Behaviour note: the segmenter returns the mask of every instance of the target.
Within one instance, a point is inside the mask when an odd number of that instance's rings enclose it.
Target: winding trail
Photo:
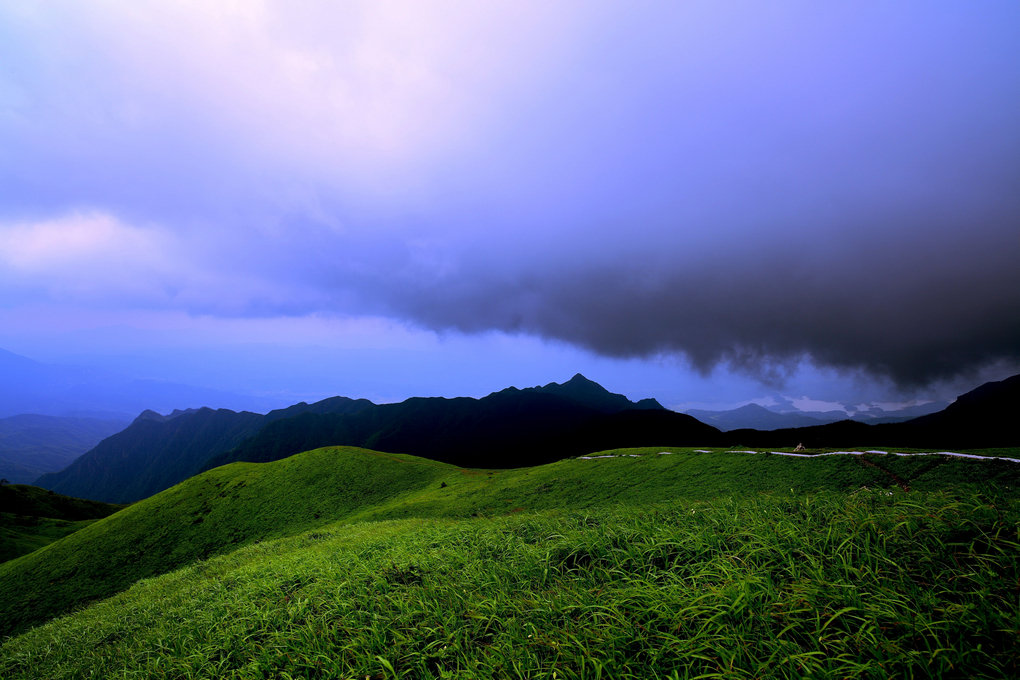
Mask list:
[[[835,455],[865,455],[869,454],[902,456],[906,457],[913,456],[945,456],[956,457],[980,460],[1001,460],[1016,463],[1020,463],[1020,459],[1004,457],[990,456],[985,456],[944,451],[938,452],[915,452],[911,453],[891,452],[879,450],[869,450],[867,451],[845,451],[829,452],[814,454],[808,454],[781,452],[770,451],[769,454],[776,455],[813,458],[813,457]],[[756,452],[746,451],[745,453],[758,453]]]
[[[896,474],[889,470],[873,462],[863,458],[857,458],[858,462],[864,466],[876,469],[883,473],[887,476],[905,492],[909,492],[910,488],[908,483]]]
[[[988,461],[997,460],[1020,463],[1020,459],[1014,458],[994,456],[986,456],[945,451],[935,452],[891,452],[879,450],[870,450],[866,451],[839,451],[810,454],[804,453],[770,451],[766,452],[771,455],[808,458],[837,455],[855,455],[860,456],[872,454],[877,455],[891,455],[907,457],[914,456],[946,456]],[[734,453],[759,454],[759,451],[747,450],[739,450],[719,449],[719,453]],[[599,455],[595,456],[578,456],[579,460],[589,460],[605,458],[615,458],[621,456],[609,455]],[[713,451],[705,449],[695,449],[695,453],[713,453]],[[635,454],[625,454],[630,457],[640,457]],[[670,452],[660,452],[661,455]]]

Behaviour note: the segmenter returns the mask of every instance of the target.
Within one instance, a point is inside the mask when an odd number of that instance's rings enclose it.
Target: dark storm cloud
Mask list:
[[[621,357],[682,353],[705,372],[721,361],[768,379],[806,354],[820,365],[863,370],[910,387],[950,377],[1000,359],[1020,360],[1020,268],[1018,264],[1019,237],[1011,221],[1006,228],[969,233],[964,224],[951,234],[932,234],[927,243],[889,238],[837,248],[835,253],[821,253],[818,245],[777,244],[755,239],[753,252],[729,252],[723,247],[699,261],[664,262],[650,255],[643,260],[627,255],[595,261],[571,258],[568,251],[542,269],[511,265],[506,269],[491,260],[441,278],[391,276],[388,281],[377,281],[379,300],[391,313],[431,328],[476,332],[493,329],[528,333],[577,344],[602,354]]]
[[[472,231],[447,237],[433,259],[419,262],[410,254],[366,291],[390,313],[436,329],[519,331],[576,344],[613,357],[683,354],[704,372],[725,361],[769,381],[806,356],[820,365],[864,371],[912,387],[963,374],[995,361],[1020,362],[1020,125],[1020,51],[1002,24],[941,9],[940,16],[887,15],[888,25],[868,29],[848,16],[846,26],[806,35],[808,27],[775,20],[738,55],[701,46],[695,67],[654,39],[604,68],[562,83],[564,89],[508,129],[505,155],[477,165],[481,178],[461,182],[466,192],[495,196]],[[649,66],[652,53],[668,60]],[[454,224],[469,220],[450,210]]]

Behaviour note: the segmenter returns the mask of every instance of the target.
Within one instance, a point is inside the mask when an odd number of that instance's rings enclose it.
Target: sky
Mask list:
[[[291,399],[341,394],[391,402],[415,395],[480,396],[503,387],[560,382],[579,372],[633,398],[652,396],[671,408],[731,406],[776,394],[819,401],[894,403],[952,397],[985,381],[1020,373],[1020,8],[1013,0],[979,2],[520,2],[104,1],[0,4],[0,347],[35,359],[111,367],[137,375]]]

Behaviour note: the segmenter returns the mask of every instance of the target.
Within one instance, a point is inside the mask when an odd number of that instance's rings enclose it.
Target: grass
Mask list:
[[[115,513],[37,551],[0,565],[0,634],[9,634],[96,599],[121,591],[139,579],[156,575],[254,541],[290,535],[342,518],[366,506],[377,504],[391,495],[415,489],[448,470],[411,458],[364,454],[333,449],[311,452],[269,464],[239,463],[209,471]]]
[[[467,519],[422,518],[327,525],[301,535],[255,544],[137,584],[119,595],[7,641],[0,649],[0,676],[7,678],[469,678],[1016,677],[1019,670],[1017,585],[1020,569],[1020,508],[1014,500],[994,500],[980,494],[859,490],[852,492],[782,493],[589,509],[553,510]]]
[[[259,541],[288,536],[342,520],[347,522],[419,517],[471,518],[540,510],[597,508],[609,505],[639,506],[676,499],[706,500],[724,496],[775,493],[809,494],[824,491],[899,488],[897,480],[908,479],[914,491],[960,488],[967,483],[994,493],[1008,493],[1020,479],[1020,465],[998,461],[969,461],[939,457],[841,456],[807,459],[728,452],[697,453],[690,449],[624,449],[604,453],[617,457],[591,460],[570,459],[539,467],[497,471],[469,470],[410,456],[375,452],[351,447],[331,447],[264,464],[238,463],[211,470],[95,523],[45,548],[0,565],[0,634],[10,635],[126,588],[139,579],[151,577]]]
[[[804,458],[671,448],[621,449],[597,459],[571,459],[533,468],[493,471],[464,469],[409,456],[334,446],[266,464],[236,463],[204,473],[0,567],[0,632],[10,635],[0,648],[0,677],[407,677],[799,677],[896,676],[1015,675],[1020,637],[1018,465],[1008,462],[876,455]]]

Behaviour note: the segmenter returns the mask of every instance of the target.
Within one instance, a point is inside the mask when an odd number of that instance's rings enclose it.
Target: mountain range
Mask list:
[[[726,433],[734,443],[740,442],[752,446],[788,446],[795,440],[806,447],[860,446],[938,447],[967,449],[1017,446],[1020,442],[1020,374],[1001,381],[990,382],[960,396],[943,410],[899,423],[880,423],[872,425],[857,421],[848,420],[817,426],[766,431],[747,429],[736,430]]]
[[[524,389],[508,388],[481,398],[414,398],[395,404],[375,404],[367,400],[336,397],[312,404],[303,403],[264,414],[207,408],[177,411],[165,416],[146,410],[127,428],[101,442],[62,471],[41,476],[36,484],[63,494],[125,504],[151,495],[199,472],[232,462],[269,462],[322,446],[347,445],[410,454],[466,467],[505,468],[536,465],[596,451],[620,447],[668,445],[783,447],[897,446],[975,448],[1020,445],[1015,415],[1020,401],[1020,376],[976,388],[942,411],[901,423],[869,424],[852,421],[771,430],[743,429],[724,432],[689,415],[668,411],[653,399],[633,402],[579,375],[564,383]]]
[[[265,414],[206,408],[178,410],[164,416],[150,410],[144,411],[125,429],[106,439],[61,471],[43,475],[34,483],[39,486],[70,496],[120,503],[131,502],[151,495],[201,471],[211,456],[232,449],[271,422],[313,412],[352,413],[372,403],[367,401],[336,397],[312,404],[301,403]]]
[[[807,427],[846,420],[854,420],[870,424],[902,422],[921,416],[937,412],[945,408],[949,403],[932,401],[924,404],[907,407],[893,411],[887,411],[877,407],[849,412],[845,410],[807,411],[791,408],[776,410],[752,403],[734,409],[717,411],[698,409],[689,409],[684,412],[705,423],[710,424],[725,432],[737,429],[773,430],[786,428]]]
[[[412,398],[395,405],[336,397],[310,405],[304,403],[265,414],[206,409],[178,411],[164,417],[150,411],[141,414],[129,427],[99,444],[61,472],[41,476],[35,483],[63,494],[120,503],[131,502],[153,494],[206,469],[233,462],[268,462],[335,442],[415,455],[464,466],[501,468],[540,464],[602,448],[635,443],[652,445],[671,435],[699,441],[715,441],[719,431],[683,414],[672,413],[650,398],[635,403],[577,374],[568,382],[524,389],[509,388],[482,398]]]

